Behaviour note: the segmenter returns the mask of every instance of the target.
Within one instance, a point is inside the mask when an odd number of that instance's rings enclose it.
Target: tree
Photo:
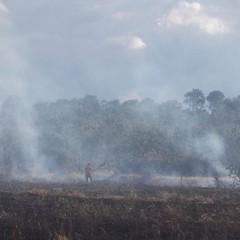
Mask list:
[[[184,103],[188,105],[189,105],[190,109],[193,111],[203,110],[204,109],[205,99],[204,95],[202,91],[198,89],[193,89],[192,91],[188,92],[184,95]]]
[[[224,94],[222,92],[215,90],[217,91],[214,91],[210,92],[206,99],[207,99],[207,102],[208,100],[210,110],[212,111],[219,107],[223,102],[225,98]]]

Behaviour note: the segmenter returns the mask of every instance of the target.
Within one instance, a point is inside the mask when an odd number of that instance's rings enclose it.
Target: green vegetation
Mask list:
[[[117,100],[111,101],[100,101],[94,96],[87,96],[81,99],[61,100],[52,103],[40,102],[31,107],[31,115],[35,117],[26,120],[28,116],[21,107],[20,99],[10,98],[3,104],[0,121],[2,127],[0,133],[0,156],[1,166],[8,166],[8,174],[29,171],[29,159],[38,158],[35,160],[45,164],[47,171],[59,170],[68,168],[81,169],[88,162],[92,162],[97,165],[105,161],[111,169],[124,172],[146,174],[146,178],[150,171],[181,174],[182,175],[216,175],[221,174],[219,170],[227,169],[231,175],[240,176],[240,96],[229,100],[221,91],[212,91],[206,98],[201,90],[195,89],[185,94],[184,105],[176,100],[172,100],[159,104],[150,99],[139,100],[129,100],[121,103]],[[32,128],[28,130],[30,121]]]

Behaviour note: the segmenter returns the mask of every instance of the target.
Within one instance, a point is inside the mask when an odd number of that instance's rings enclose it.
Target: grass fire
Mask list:
[[[240,29],[239,12],[240,5],[237,0],[227,1],[210,0],[206,1],[174,0],[157,1],[141,0],[93,0],[89,1],[79,0],[72,1],[66,0],[51,1],[43,0],[0,0],[0,240],[93,240],[97,239],[178,240],[240,240],[240,137],[239,52]]]
[[[158,104],[149,99],[142,101],[133,100],[120,103],[119,101],[101,102],[94,96],[87,96],[82,99],[62,100],[52,103],[36,103],[30,110],[19,100],[12,98],[8,99],[3,106],[0,120],[2,124],[0,134],[0,239],[17,240],[37,240],[128,239],[167,239],[171,240],[212,239],[222,240],[237,239],[240,232],[239,173],[240,166],[237,143],[238,135],[237,131],[229,131],[229,122],[220,121],[222,114],[229,109],[229,101],[221,102],[221,108],[217,108],[211,112],[197,109],[185,109],[176,101]],[[232,112],[232,119],[237,118],[237,112]],[[231,127],[236,127],[237,122],[232,120]]]

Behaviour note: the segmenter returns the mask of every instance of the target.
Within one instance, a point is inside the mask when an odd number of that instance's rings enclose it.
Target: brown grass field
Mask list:
[[[82,183],[38,183],[10,181],[0,183],[0,239],[13,240],[49,240],[110,239],[167,239],[172,240],[183,239],[221,240],[240,239],[240,189],[227,187],[223,188],[177,187],[152,186],[141,184],[134,185],[100,182],[89,185]]]

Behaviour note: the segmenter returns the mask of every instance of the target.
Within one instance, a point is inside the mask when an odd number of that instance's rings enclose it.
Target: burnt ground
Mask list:
[[[29,239],[34,240],[57,239],[55,240],[102,239],[170,239],[174,240],[181,239],[191,240],[202,239],[207,240],[240,239],[240,188],[204,188],[162,187],[143,185],[134,185],[107,183],[102,182],[89,185],[81,183],[70,184],[56,183],[35,183],[11,181],[0,183],[0,239],[15,240]]]

